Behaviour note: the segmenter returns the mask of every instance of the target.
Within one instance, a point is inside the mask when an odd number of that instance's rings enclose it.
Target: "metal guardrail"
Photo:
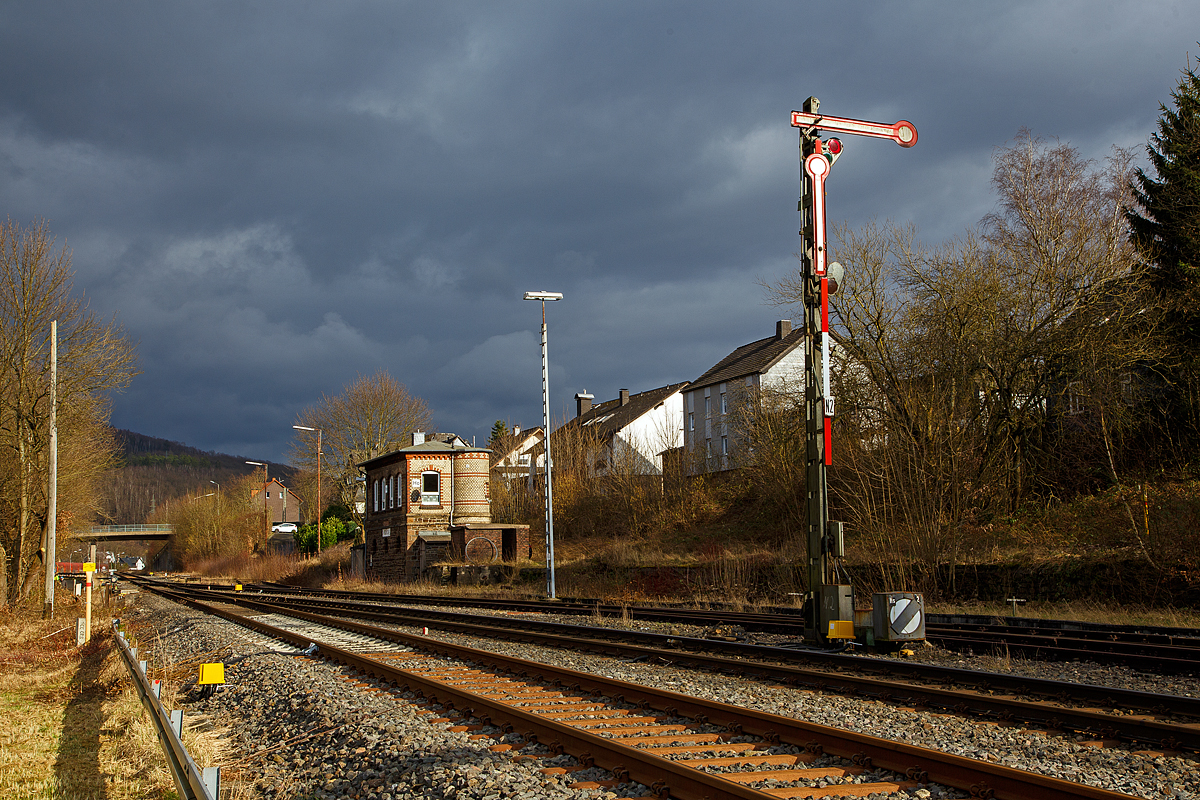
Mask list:
[[[180,798],[184,800],[218,800],[220,779],[218,767],[206,767],[201,771],[187,752],[181,740],[183,716],[182,709],[168,712],[161,703],[159,697],[161,681],[149,681],[145,673],[146,662],[136,660],[136,648],[131,648],[114,620],[113,624],[114,638],[134,680],[140,700],[150,713]]]

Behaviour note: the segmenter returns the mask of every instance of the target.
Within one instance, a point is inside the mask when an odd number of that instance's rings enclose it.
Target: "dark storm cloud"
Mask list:
[[[766,306],[756,279],[775,280],[794,266],[797,180],[796,138],[787,113],[815,93],[827,113],[889,122],[909,118],[921,132],[917,148],[851,138],[829,182],[830,219],[859,224],[873,217],[915,222],[930,240],[955,235],[992,208],[990,154],[1024,126],[1102,158],[1111,145],[1143,145],[1200,29],[1200,11],[1185,3],[869,4],[558,4],[238,3],[172,4],[0,3],[0,210],[22,222],[43,216],[73,249],[78,284],[102,313],[116,313],[137,340],[145,373],[115,403],[114,424],[212,449],[275,458],[285,455],[296,411],[383,367],[429,401],[439,428],[484,438],[496,418],[527,426],[540,422],[538,307],[519,298],[529,288],[563,291],[567,299],[549,306],[552,406],[561,415],[584,388],[601,399],[695,377],[739,344],[770,334],[780,310]]]

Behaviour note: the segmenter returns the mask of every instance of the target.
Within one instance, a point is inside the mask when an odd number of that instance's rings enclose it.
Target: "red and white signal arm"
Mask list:
[[[818,128],[824,132],[861,135],[876,138],[890,139],[903,147],[913,147],[917,142],[917,132],[915,127],[910,121],[902,120],[890,125],[846,118],[827,116],[815,113],[792,111],[792,126],[803,128]]]
[[[825,192],[824,184],[830,170],[829,161],[821,153],[814,153],[805,158],[804,167],[812,182],[811,193],[811,203],[814,251],[812,261],[814,274],[822,278],[826,275],[827,250],[826,235]]]

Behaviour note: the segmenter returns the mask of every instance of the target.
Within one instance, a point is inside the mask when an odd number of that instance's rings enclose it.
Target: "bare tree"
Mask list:
[[[1147,319],[1121,208],[1126,190],[1128,154],[1118,150],[1103,168],[1081,157],[1075,149],[1021,133],[1013,143],[996,151],[993,183],[999,195],[998,209],[973,230],[933,248],[921,244],[913,227],[871,224],[858,231],[836,228],[837,256],[846,268],[845,288],[832,300],[836,339],[843,356],[836,380],[839,414],[835,422],[837,447],[832,488],[858,534],[874,538],[885,558],[914,558],[933,565],[957,559],[966,531],[992,514],[1012,512],[1032,493],[1045,488],[1047,455],[1053,450],[1051,419],[1070,383],[1098,375],[1116,376],[1143,363],[1156,346],[1152,322]],[[801,298],[803,276],[793,275],[770,289],[774,301],[790,305]]]
[[[361,526],[362,520],[354,502],[361,472],[357,464],[406,445],[411,432],[430,428],[432,415],[425,401],[409,393],[405,386],[381,370],[369,378],[359,377],[335,397],[324,396],[317,405],[305,409],[298,415],[297,424],[323,430],[323,491],[333,493],[339,502],[346,506]],[[297,442],[291,452],[292,463],[307,471],[316,472],[316,432],[297,431]],[[319,515],[325,504],[314,492],[310,513]]]
[[[253,492],[262,488],[257,473],[238,477],[222,486],[219,492],[208,482],[199,483],[194,491],[173,498],[158,507],[154,518],[168,522],[173,526],[173,554],[187,569],[207,559],[251,553],[262,541],[264,525],[262,499],[254,496]]]
[[[58,388],[60,460],[58,512],[63,523],[73,516],[89,518],[99,505],[94,483],[111,463],[114,447],[107,425],[106,393],[125,387],[136,373],[134,349],[113,321],[102,321],[89,311],[82,298],[73,294],[69,250],[57,247],[44,222],[25,229],[10,221],[0,227],[0,465],[0,511],[4,549],[8,554],[8,601],[29,590],[37,571],[31,568],[44,558],[47,506],[49,415],[49,323],[57,319],[59,335]]]

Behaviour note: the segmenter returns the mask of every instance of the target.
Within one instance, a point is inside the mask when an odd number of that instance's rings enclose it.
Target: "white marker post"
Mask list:
[[[96,564],[92,562],[83,563],[83,568],[86,576],[85,587],[86,598],[85,599],[85,641],[90,641],[91,631],[92,601],[92,597],[93,575],[96,569]]]

